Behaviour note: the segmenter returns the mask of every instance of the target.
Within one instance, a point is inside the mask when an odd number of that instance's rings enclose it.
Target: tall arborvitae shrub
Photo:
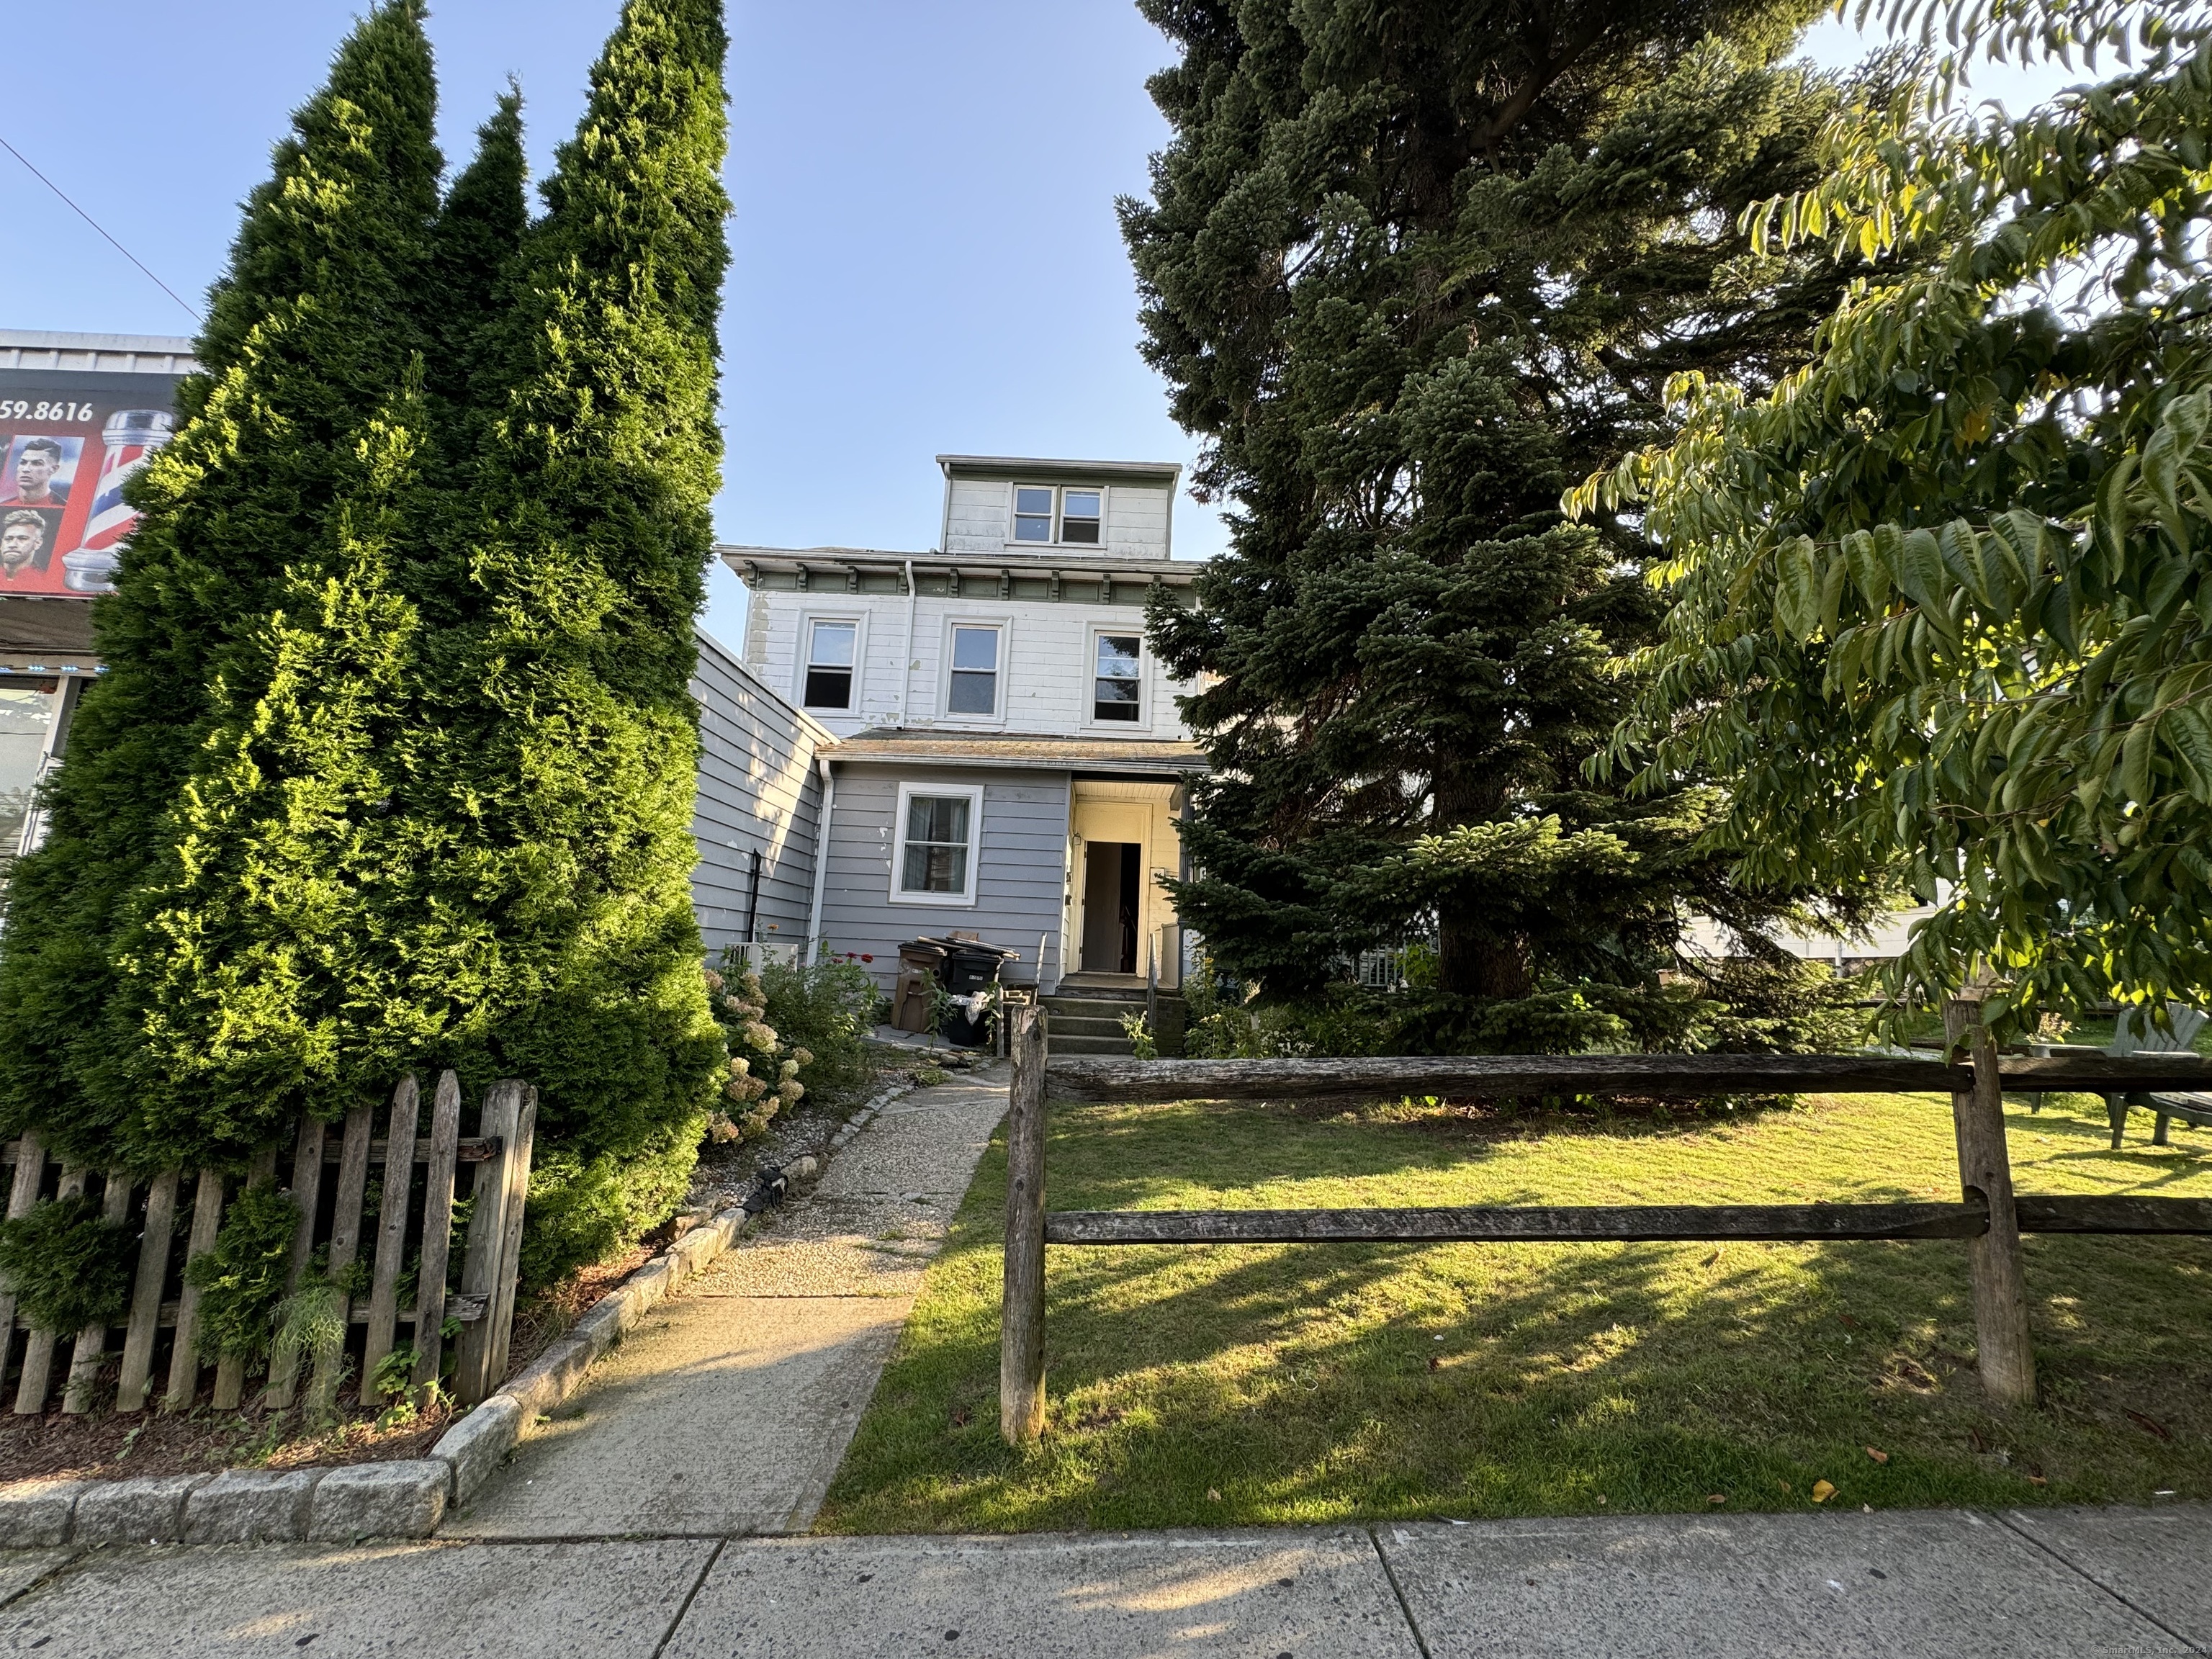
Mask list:
[[[722,1042],[707,1006],[689,886],[697,735],[688,687],[719,467],[716,319],[725,262],[723,26],[717,0],[631,0],[592,75],[588,110],[544,190],[549,212],[526,235],[477,388],[496,397],[474,470],[471,538],[454,625],[434,642],[437,735],[410,808],[438,822],[437,860],[452,915],[474,921],[484,1002],[465,1034],[465,1063],[531,1079],[542,1091],[526,1271],[540,1279],[606,1250],[667,1213],[680,1198],[722,1063]]]
[[[440,161],[431,136],[435,89],[419,0],[388,0],[357,26],[253,197],[196,351],[204,370],[183,388],[179,434],[131,486],[143,515],[111,596],[94,604],[94,633],[108,672],[87,690],[52,794],[48,844],[15,868],[0,969],[0,1130],[39,1127],[70,1158],[155,1165],[237,1158],[342,1076],[330,1049],[349,1013],[343,965],[308,942],[359,913],[356,858],[386,785],[375,755],[360,752],[395,706],[389,521],[420,442],[412,390]]]
[[[1700,840],[1720,809],[1710,791],[1642,799],[1583,775],[1624,706],[1608,659],[1652,638],[1660,608],[1641,577],[1656,554],[1631,519],[1581,526],[1562,520],[1562,490],[1663,428],[1662,386],[1684,369],[1758,388],[1802,361],[1844,276],[1823,252],[1759,255],[1736,225],[1749,202],[1813,181],[1817,132],[1845,90],[1782,59],[1816,5],[1807,0],[1472,6],[1433,0],[1378,8],[1274,0],[1140,0],[1182,56],[1151,83],[1174,137],[1154,163],[1152,200],[1124,204],[1124,228],[1144,292],[1145,355],[1170,382],[1176,418],[1205,441],[1198,485],[1232,505],[1233,548],[1201,577],[1197,610],[1155,606],[1152,637],[1175,671],[1204,685],[1186,704],[1213,768],[1194,788],[1186,838],[1202,873],[1176,889],[1182,914],[1236,977],[1293,997],[1320,993],[1360,950],[1432,939],[1436,985],[1393,1000],[1391,1042],[1411,1047],[1547,1048],[1667,1038],[1675,1011],[1657,982],[1694,910],[1754,933],[1790,894],[1747,891]]]

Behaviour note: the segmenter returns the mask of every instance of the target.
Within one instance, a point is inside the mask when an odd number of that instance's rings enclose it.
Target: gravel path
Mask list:
[[[810,1525],[981,1154],[1006,1109],[1006,1074],[1003,1066],[892,1101],[831,1160],[823,1179],[641,1324],[594,1373],[590,1384],[521,1446],[506,1469],[443,1528],[444,1535],[481,1539],[596,1537],[647,1532],[721,1535],[803,1531]]]

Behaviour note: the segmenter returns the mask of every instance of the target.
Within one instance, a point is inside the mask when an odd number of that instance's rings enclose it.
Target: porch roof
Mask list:
[[[988,734],[908,729],[875,728],[845,738],[817,750],[833,762],[885,762],[969,767],[1007,767],[1102,772],[1164,774],[1208,769],[1200,745],[1190,740]]]

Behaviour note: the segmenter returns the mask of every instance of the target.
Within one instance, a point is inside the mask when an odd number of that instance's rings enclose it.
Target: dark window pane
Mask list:
[[[855,624],[841,623],[817,623],[813,624],[808,660],[810,665],[850,667],[854,664]]]
[[[955,670],[951,676],[949,709],[951,713],[988,715],[995,711],[995,673]]]
[[[990,671],[997,667],[999,630],[994,628],[963,628],[954,629],[953,665],[956,669]]]
[[[902,891],[959,894],[965,890],[966,848],[963,847],[909,845],[906,850],[902,886]]]
[[[1136,682],[1102,678],[1096,681],[1094,717],[1098,720],[1135,722],[1139,717],[1138,690]]]
[[[849,707],[852,678],[850,668],[809,668],[805,678],[805,706],[816,708],[845,708]]]
[[[967,797],[933,797],[915,796],[908,799],[908,839],[909,842],[956,842],[964,844],[968,839],[969,802]]]
[[[1064,518],[1062,523],[1062,541],[1066,544],[1097,544],[1100,542],[1100,523],[1097,519],[1085,520]]]
[[[1050,520],[1048,516],[1033,517],[1018,514],[1016,520],[1015,537],[1019,541],[1048,542],[1050,538]]]

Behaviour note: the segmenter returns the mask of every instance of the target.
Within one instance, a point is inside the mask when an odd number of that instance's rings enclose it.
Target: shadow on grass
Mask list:
[[[2045,1398],[2033,1412],[1995,1411],[1975,1383],[1964,1244],[1942,1241],[1804,1245],[1055,1247],[1048,1253],[1048,1436],[1023,1453],[996,1437],[999,1209],[1003,1201],[1003,1146],[994,1146],[841,1471],[821,1523],[827,1529],[944,1530],[1258,1523],[1389,1517],[1804,1506],[1824,1480],[1839,1504],[2011,1504],[2212,1492],[2212,1424],[2203,1334],[2212,1326],[2212,1249],[2197,1239],[2031,1239],[2028,1269]],[[1618,1184],[1691,1192],[1708,1157],[1770,1182],[1837,1184],[1864,1158],[1849,1197],[1912,1197],[1952,1172],[1948,1113],[1898,1097],[1887,1109],[1741,1131],[1571,1137],[1474,1159],[1400,1126],[1289,1120],[1262,1108],[1079,1109],[1055,1114],[1048,1178],[1055,1209],[1224,1201],[1264,1206],[1280,1187],[1360,1188],[1355,1195],[1298,1194],[1297,1202],[1620,1202]],[[2110,1155],[2075,1178],[2100,1191],[2184,1176]],[[2059,1144],[2090,1129],[2047,1115],[2020,1124]],[[2063,1171],[2071,1150],[2056,1150],[2027,1175]]]

